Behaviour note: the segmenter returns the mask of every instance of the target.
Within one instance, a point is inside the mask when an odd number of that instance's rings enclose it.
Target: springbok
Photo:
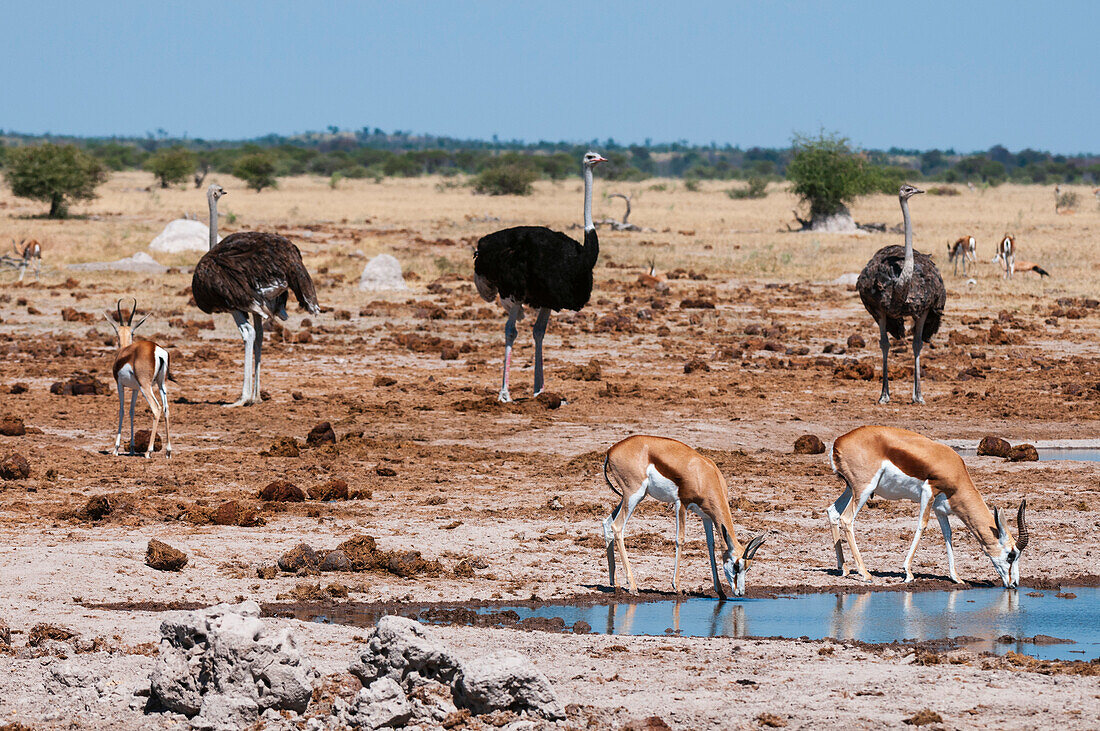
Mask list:
[[[957,276],[960,259],[962,263],[963,276],[967,276],[968,264],[972,262],[977,264],[976,249],[976,241],[974,237],[969,235],[960,238],[953,244],[947,244],[948,258],[954,264],[953,273]]]
[[[1025,500],[1021,501],[1017,514],[1018,537],[1013,539],[996,508],[991,513],[973,483],[962,459],[954,449],[911,431],[885,426],[862,426],[837,438],[833,444],[830,457],[833,470],[846,484],[844,492],[826,512],[831,529],[838,566],[842,576],[847,575],[841,537],[842,528],[860,575],[867,581],[873,579],[864,564],[856,544],[853,526],[859,511],[872,495],[887,500],[912,500],[920,505],[917,530],[903,566],[907,583],[913,580],[911,564],[923,531],[934,510],[945,540],[949,572],[952,581],[962,583],[955,570],[949,517],[956,514],[977,539],[983,551],[991,560],[1005,587],[1014,588],[1019,584],[1019,559],[1028,542],[1028,533],[1025,521]]]
[[[701,517],[705,531],[714,588],[721,600],[726,598],[718,576],[714,546],[713,525],[720,526],[725,547],[722,556],[723,571],[735,596],[744,595],[746,571],[767,535],[758,535],[743,546],[737,541],[728,499],[727,483],[714,462],[683,443],[669,438],[635,434],[615,444],[608,450],[604,464],[604,477],[610,487],[622,500],[602,523],[611,588],[615,588],[615,545],[619,550],[632,594],[638,591],[627,556],[623,536],[626,523],[637,506],[647,495],[673,506],[676,524],[676,547],[673,580],[674,591],[679,591],[678,567],[686,520],[686,509]]]
[[[159,422],[162,412],[165,420],[166,444],[166,457],[170,459],[172,448],[170,437],[168,396],[165,383],[169,369],[169,356],[167,351],[152,341],[133,339],[133,332],[145,322],[147,315],[135,325],[131,324],[138,308],[136,298],[132,298],[134,304],[128,316],[124,317],[121,311],[121,298],[116,304],[117,326],[108,311],[103,315],[115,331],[119,342],[119,348],[112,370],[119,397],[119,422],[113,454],[118,455],[120,447],[125,409],[125,388],[131,389],[130,408],[130,454],[134,454],[134,413],[139,389],[149,405],[154,418],[145,457],[150,458],[154,449]],[[159,400],[153,390],[155,384],[159,393]]]
[[[18,282],[22,282],[28,267],[33,264],[34,269],[35,281],[38,281],[40,273],[41,257],[41,244],[35,239],[28,240],[24,239],[17,245],[14,239],[12,241],[12,247],[16,257],[22,261],[18,264],[20,271]]]
[[[1006,233],[998,244],[996,254],[992,261],[994,263],[1000,262],[1004,269],[1004,279],[1011,279],[1015,270],[1015,238]]]

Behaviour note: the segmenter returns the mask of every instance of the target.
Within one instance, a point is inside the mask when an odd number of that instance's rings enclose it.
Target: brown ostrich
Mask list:
[[[314,286],[297,247],[289,240],[276,234],[257,232],[242,232],[231,234],[219,243],[217,237],[217,200],[227,192],[219,185],[213,183],[208,189],[210,247],[195,267],[192,284],[192,293],[199,309],[206,313],[228,312],[233,316],[245,344],[244,376],[241,397],[229,407],[261,403],[260,368],[264,320],[274,316],[286,321],[288,290],[292,291],[301,306],[313,314],[320,313]]]
[[[912,318],[914,364],[913,403],[924,403],[920,386],[920,353],[923,343],[930,341],[939,328],[946,299],[946,294],[941,275],[930,256],[913,250],[911,222],[908,207],[908,198],[925,191],[904,183],[898,192],[904,221],[904,247],[893,245],[882,248],[872,256],[857,280],[857,287],[861,300],[880,328],[880,345],[882,352],[882,390],[879,402],[884,404],[890,402],[888,369],[889,335],[904,338],[904,319]]]

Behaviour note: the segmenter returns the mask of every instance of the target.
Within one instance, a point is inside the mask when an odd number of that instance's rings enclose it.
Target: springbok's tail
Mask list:
[[[622,497],[622,493],[616,488],[610,479],[608,473],[609,455],[605,455],[605,459],[603,467],[603,472],[605,480],[612,491],[616,494]]]

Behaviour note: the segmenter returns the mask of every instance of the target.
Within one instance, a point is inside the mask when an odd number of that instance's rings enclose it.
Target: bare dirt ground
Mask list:
[[[345,182],[332,191],[322,179],[296,178],[257,196],[228,178],[222,230],[276,230],[300,244],[325,312],[308,320],[295,310],[285,328],[264,340],[263,405],[223,409],[240,391],[242,345],[229,316],[208,317],[189,304],[191,253],[156,258],[173,268],[165,276],[66,271],[67,264],[119,258],[143,250],[169,219],[205,208],[201,191],[148,189],[150,175],[117,174],[77,221],[37,221],[38,206],[0,193],[0,240],[33,235],[42,241],[47,272],[39,284],[0,283],[0,414],[23,419],[27,434],[0,437],[0,460],[16,452],[31,464],[27,479],[0,481],[0,620],[12,629],[11,650],[0,656],[0,721],[34,726],[143,728],[174,723],[131,707],[132,690],[147,683],[162,613],[89,608],[101,603],[335,600],[370,602],[553,598],[607,591],[600,521],[615,503],[598,470],[606,447],[633,432],[669,435],[705,450],[727,474],[739,537],[772,530],[749,574],[749,586],[804,590],[856,583],[838,576],[823,511],[841,491],[824,455],[792,455],[794,438],[810,432],[826,442],[862,423],[890,423],[961,445],[993,433],[1014,442],[1100,441],[1100,360],[1097,347],[1100,210],[1057,216],[1048,189],[1010,186],[951,197],[922,196],[912,204],[917,248],[936,255],[950,295],[943,328],[925,355],[925,406],[908,404],[912,359],[905,343],[891,353],[894,403],[879,406],[877,329],[851,287],[832,283],[900,234],[820,235],[783,232],[795,201],[775,186],[764,201],[731,201],[716,182],[693,194],[674,181],[618,184],[597,180],[598,192],[635,192],[632,220],[656,232],[602,232],[592,303],[580,313],[556,313],[546,340],[548,390],[564,399],[531,400],[530,318],[522,324],[513,371],[513,405],[497,404],[503,319],[471,286],[472,247],[480,235],[509,225],[542,223],[563,229],[580,216],[580,183],[540,184],[530,199],[492,199],[430,179]],[[445,626],[441,635],[470,656],[506,646],[532,657],[571,707],[569,726],[605,728],[656,715],[675,728],[751,728],[759,725],[881,727],[931,708],[948,728],[1093,728],[1100,706],[1100,683],[1082,670],[948,653],[778,640],[607,637]],[[1010,463],[983,456],[966,461],[987,502],[1011,509],[1026,495],[1032,538],[1020,572],[1025,582],[1095,581],[1100,521],[1100,463]],[[140,333],[171,350],[173,459],[112,457],[118,402],[109,376],[115,341],[99,313],[131,293],[151,316]],[[389,570],[266,577],[280,555],[301,542],[328,550],[357,534],[371,535],[385,551],[420,551],[427,564],[399,555]],[[915,506],[872,501],[858,523],[861,549],[880,586],[895,585],[915,521]],[[673,520],[664,506],[643,504],[631,522],[626,540],[640,585],[647,590],[671,589]],[[326,695],[352,693],[346,667],[364,630],[292,622],[327,679]],[[358,292],[355,282],[366,258],[384,250],[402,259],[412,291],[385,295]],[[1039,282],[1032,273],[1005,283],[988,261],[1003,232],[1015,233],[1021,257],[1038,261],[1055,276]],[[260,501],[262,487],[286,479],[308,492],[344,480],[352,500]],[[681,572],[688,591],[711,593],[701,527],[693,520]],[[978,236],[980,261],[972,284],[951,275],[943,244],[969,232]],[[961,525],[955,547],[962,578],[987,586],[996,575]],[[947,568],[938,531],[931,529],[914,565],[922,586],[941,586]],[[157,572],[143,563],[150,537],[187,551],[191,560],[181,572]],[[111,686],[96,696],[67,690],[56,669],[61,662],[88,668]],[[67,627],[79,637],[64,662],[50,642],[32,646],[36,624]],[[856,220],[899,223],[896,199],[880,195],[854,207]],[[50,391],[82,372],[100,381],[94,394],[72,396]],[[636,281],[651,257],[669,288],[657,291]],[[331,422],[337,442],[307,445],[306,436],[321,421]],[[602,200],[595,216],[620,214],[615,201]],[[106,496],[110,512],[88,511],[95,496]],[[136,426],[147,429],[152,419],[142,404]]]

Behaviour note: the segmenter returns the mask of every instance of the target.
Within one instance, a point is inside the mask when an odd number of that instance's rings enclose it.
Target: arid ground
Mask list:
[[[621,217],[622,201],[603,194],[633,193],[632,222],[654,231],[602,231],[593,298],[583,312],[555,314],[546,341],[548,399],[531,400],[531,316],[521,323],[513,372],[513,405],[496,404],[503,348],[502,311],[479,298],[471,282],[473,245],[484,233],[520,223],[565,228],[581,219],[581,182],[539,183],[530,198],[484,197],[441,178],[359,181],[294,178],[258,195],[225,175],[221,231],[274,230],[299,244],[324,311],[308,319],[299,311],[264,341],[263,405],[227,410],[241,387],[242,344],[229,315],[206,316],[189,303],[190,269],[200,254],[153,255],[171,269],[165,275],[72,271],[66,265],[117,259],[143,250],[167,222],[188,213],[206,217],[203,191],[151,188],[151,175],[118,173],[73,221],[38,220],[42,206],[0,192],[0,241],[33,236],[44,244],[43,280],[15,286],[11,272],[0,273],[0,414],[23,419],[27,434],[0,437],[0,459],[22,454],[31,476],[0,482],[0,620],[11,628],[11,647],[0,656],[0,722],[52,728],[145,728],[171,725],[130,700],[148,678],[163,613],[129,607],[202,605],[248,598],[270,604],[307,601],[409,602],[588,597],[609,592],[599,521],[615,504],[600,471],[604,449],[631,433],[654,433],[682,439],[714,458],[728,479],[738,536],[771,531],[748,576],[749,587],[803,591],[864,585],[837,573],[824,510],[841,492],[826,455],[792,455],[795,438],[811,433],[826,442],[860,424],[908,427],[953,444],[973,444],[989,433],[1016,443],[1100,443],[1099,256],[1100,210],[1089,201],[1073,215],[1056,215],[1050,188],[1010,186],[917,198],[911,203],[917,248],[935,255],[949,292],[943,328],[924,353],[924,406],[909,404],[912,358],[906,342],[891,353],[894,401],[879,406],[877,328],[841,275],[857,272],[876,249],[902,240],[899,232],[850,235],[788,232],[796,201],[776,183],[765,200],[731,200],[715,181],[689,193],[681,181],[597,182],[596,218]],[[657,715],[674,728],[895,727],[926,708],[941,716],[941,728],[1093,728],[1100,711],[1098,665],[1036,663],[953,651],[762,639],[630,638],[446,625],[439,634],[470,656],[506,646],[532,658],[570,707],[569,727],[611,728]],[[1095,582],[1100,554],[1100,462],[1017,462],[977,456],[966,463],[988,503],[1012,511],[1026,495],[1032,538],[1020,572],[1026,585]],[[150,318],[139,333],[171,349],[172,458],[112,457],[118,402],[110,376],[115,338],[100,313],[131,294]],[[895,586],[915,522],[916,506],[872,501],[857,523],[861,549],[878,587]],[[642,590],[671,590],[673,519],[666,506],[644,503],[630,523],[626,543]],[[366,630],[290,621],[327,680],[315,708],[355,690],[346,668]],[[374,537],[391,559],[370,572],[276,572],[275,560],[301,542],[328,550],[360,533]],[[409,292],[360,293],[357,278],[368,258],[386,251],[403,262]],[[691,593],[712,593],[700,522],[690,517],[681,580]],[[992,258],[996,236],[1015,234],[1020,258],[1037,261],[1053,276],[1001,279]],[[944,546],[933,521],[915,561],[917,588],[946,587]],[[981,586],[996,579],[992,567],[960,523],[954,536],[960,576]],[[96,698],[60,687],[53,670],[66,645],[69,662],[107,680],[110,690]],[[951,274],[944,243],[975,234],[979,260],[971,282]],[[178,573],[145,566],[146,543],[154,537],[187,552],[190,562]],[[896,197],[874,195],[853,206],[858,222],[901,223]],[[273,502],[258,497],[276,479],[318,496],[323,487],[352,499]],[[68,645],[42,641],[42,623],[75,632]],[[306,444],[311,428],[327,420],[337,441]],[[650,260],[668,288],[637,281]],[[64,384],[83,373],[88,395],[65,395]],[[137,428],[149,428],[150,412],[140,403]]]

